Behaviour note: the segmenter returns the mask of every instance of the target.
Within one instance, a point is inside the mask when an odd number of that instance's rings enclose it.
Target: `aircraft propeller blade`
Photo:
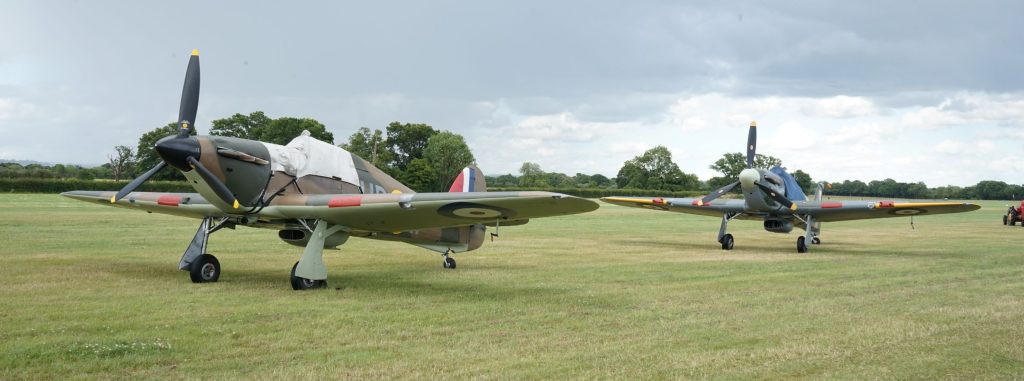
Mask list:
[[[796,210],[797,207],[795,203],[794,203],[783,195],[778,193],[774,190],[769,187],[764,185],[759,182],[753,183],[777,202],[791,210]]]
[[[195,158],[190,155],[187,159],[190,166],[192,166],[223,202],[231,206],[235,209],[239,209],[239,203],[229,188]]]
[[[178,134],[178,138],[186,137],[190,134],[189,129],[189,125],[194,125],[197,112],[200,87],[200,69],[199,64],[198,49],[194,49],[189,59],[181,97],[179,111],[178,122],[181,129]]]
[[[164,161],[160,161],[158,164],[143,174],[132,181],[120,190],[116,195],[111,198],[111,203],[115,203],[136,189],[143,183],[167,165]]]
[[[752,121],[749,130],[748,134],[747,151],[746,162],[747,168],[753,168],[755,156],[756,156],[756,123]]]
[[[741,183],[737,181],[724,186],[702,198],[698,203],[698,205],[703,205],[708,203],[724,194],[729,192],[735,187]]]

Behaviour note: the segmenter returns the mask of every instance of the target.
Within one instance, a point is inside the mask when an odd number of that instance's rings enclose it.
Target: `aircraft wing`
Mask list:
[[[448,192],[442,193],[294,195],[278,196],[271,205],[255,212],[261,220],[299,219],[320,219],[356,230],[375,232],[393,232],[430,228],[464,226],[475,224],[498,225],[519,225],[532,218],[574,214],[596,210],[599,206],[593,201],[557,193],[545,192]],[[109,203],[114,191],[72,191],[61,194],[67,197],[100,204],[194,218],[228,216],[224,212],[208,202],[198,193],[133,192],[114,204]]]
[[[904,202],[882,201],[810,201],[796,203],[797,209],[792,214],[812,216],[815,221],[828,222],[891,217],[904,217],[914,215],[955,213],[977,210],[981,207],[976,204],[957,202]],[[600,200],[613,204],[710,216],[719,218],[726,213],[745,213],[745,201],[733,199],[717,200],[699,206],[699,199],[693,198],[612,197],[605,197]],[[790,214],[789,210],[781,208],[777,215]],[[764,215],[762,211],[756,215]]]
[[[827,222],[894,217],[904,217],[918,215],[956,213],[978,210],[980,206],[976,204],[959,202],[905,202],[883,201],[822,201],[818,202],[797,203],[797,209],[795,214],[811,215],[816,221]]]
[[[445,193],[373,194],[286,196],[279,198],[279,202],[267,207],[260,213],[261,217],[319,219],[356,230],[383,232],[406,231],[427,228],[465,226],[475,224],[521,224],[526,219],[582,213],[597,210],[598,204],[593,201],[557,193],[545,192],[450,192]]]
[[[92,201],[102,205],[126,208],[200,219],[210,216],[225,216],[226,214],[216,207],[208,202],[198,193],[135,192],[130,193],[112,205],[110,199],[118,192],[114,191],[68,191],[60,194],[63,196],[82,201]]]
[[[699,198],[676,198],[644,197],[605,197],[600,200],[613,204],[624,206],[638,207],[656,210],[670,211],[709,216],[720,218],[726,213],[740,213],[744,212],[745,204],[744,200],[730,199],[720,199],[699,205]]]

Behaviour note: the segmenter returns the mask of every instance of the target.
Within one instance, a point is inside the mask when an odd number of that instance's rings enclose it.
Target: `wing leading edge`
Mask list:
[[[797,209],[791,213],[787,210],[781,210],[776,214],[783,216],[787,214],[810,215],[817,221],[828,222],[934,214],[960,213],[981,209],[977,204],[958,202],[905,202],[883,201],[808,201],[796,203]],[[606,197],[601,200],[612,204],[717,217],[727,213],[747,213],[743,200],[716,200],[710,203],[699,204],[699,199],[689,198],[612,197]],[[765,212],[754,212],[759,215],[768,214]]]
[[[581,213],[597,210],[598,204],[589,200],[552,192],[458,192],[454,193],[368,194],[288,195],[276,198],[274,203],[254,213],[260,220],[303,219],[318,219],[357,230],[376,232],[392,232],[431,228],[466,226],[476,224],[521,225],[528,219]],[[105,205],[194,218],[228,216],[197,193],[133,192],[112,205],[109,200],[117,192],[93,191],[62,192],[62,196],[84,201],[92,201]]]

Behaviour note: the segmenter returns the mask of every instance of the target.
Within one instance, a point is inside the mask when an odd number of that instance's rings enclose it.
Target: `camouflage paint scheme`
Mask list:
[[[359,177],[359,185],[332,178],[310,175],[298,178],[288,173],[267,171],[268,166],[217,154],[219,149],[228,148],[269,162],[272,158],[258,145],[267,144],[243,139],[193,135],[201,150],[199,161],[235,193],[241,207],[236,209],[219,199],[204,180],[192,171],[183,172],[199,193],[133,192],[111,204],[115,191],[73,191],[62,193],[66,197],[129,209],[202,219],[222,220],[230,227],[245,226],[278,230],[281,240],[294,245],[307,247],[313,226],[321,222],[342,228],[325,240],[324,247],[331,248],[343,244],[349,236],[409,243],[444,254],[469,251],[479,248],[485,239],[486,226],[514,226],[526,223],[529,219],[589,212],[598,209],[593,201],[551,192],[486,192],[483,173],[476,167],[467,167],[473,174],[475,192],[416,193],[358,156],[351,154]],[[183,260],[183,270],[192,261]]]
[[[529,219],[582,213],[597,210],[598,204],[592,201],[550,192],[486,192],[483,173],[473,165],[460,172],[449,193],[416,193],[365,160],[339,147],[313,139],[306,131],[286,146],[230,137],[189,135],[190,125],[197,111],[199,86],[198,51],[194,50],[189,60],[179,113],[180,133],[157,141],[155,148],[163,161],[118,192],[76,191],[61,193],[65,197],[124,208],[201,219],[200,227],[179,263],[179,269],[190,271],[194,282],[214,282],[219,277],[220,263],[206,252],[207,236],[223,227],[245,226],[278,230],[282,241],[305,248],[302,257],[293,269],[292,284],[295,289],[326,287],[326,268],[322,261],[322,250],[342,245],[350,236],[404,242],[444,254],[446,268],[454,268],[455,262],[448,254],[475,250],[483,244],[487,226],[512,226],[527,223]],[[131,192],[140,184],[167,165],[180,170],[197,193]]]
[[[748,136],[747,157],[748,168],[741,172],[738,180],[702,198],[616,197],[605,197],[600,200],[611,204],[716,217],[722,219],[718,240],[726,251],[732,249],[734,237],[726,232],[728,222],[735,219],[763,221],[765,230],[777,233],[789,233],[794,227],[806,230],[805,234],[797,239],[797,252],[807,252],[807,243],[820,244],[820,223],[866,219],[967,212],[979,209],[980,205],[957,202],[905,202],[883,201],[822,201],[822,182],[819,186],[814,200],[809,200],[792,177],[783,168],[777,167],[770,170],[751,168],[756,149],[756,124],[752,122]],[[743,198],[715,200],[736,186],[740,187]]]

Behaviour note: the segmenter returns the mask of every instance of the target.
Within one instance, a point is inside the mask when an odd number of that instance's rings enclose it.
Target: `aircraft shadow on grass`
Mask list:
[[[536,297],[558,296],[569,291],[559,289],[513,282],[488,282],[484,284],[479,283],[452,281],[425,274],[417,268],[379,270],[358,270],[347,272],[336,277],[328,289],[343,292],[348,289],[358,289],[362,292],[381,294],[396,292],[406,295],[435,295],[440,292],[460,294],[460,298],[469,298],[483,300],[504,300],[525,295]],[[115,266],[105,270],[117,276],[171,282],[178,277],[154,262],[134,263],[130,266]],[[270,292],[280,290],[274,285],[280,278],[283,273],[270,271],[237,269],[230,278],[220,280],[226,283],[245,283],[248,289],[263,288]],[[502,265],[500,270],[507,270],[510,266]],[[485,265],[472,270],[486,270]]]

